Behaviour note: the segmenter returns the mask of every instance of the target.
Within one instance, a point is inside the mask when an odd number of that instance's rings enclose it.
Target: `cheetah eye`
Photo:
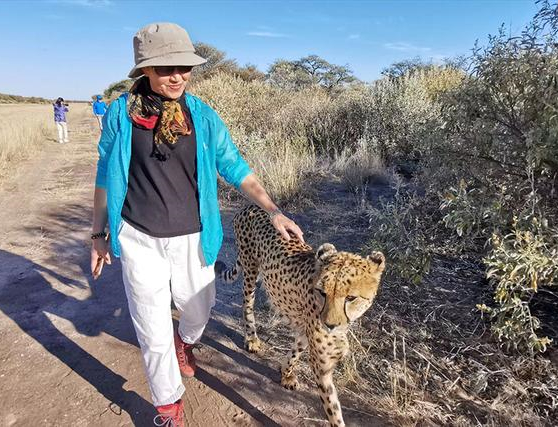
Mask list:
[[[347,302],[351,302],[357,299],[359,297],[355,296],[347,296],[346,299]]]

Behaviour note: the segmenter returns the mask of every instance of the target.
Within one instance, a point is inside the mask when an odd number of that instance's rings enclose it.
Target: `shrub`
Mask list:
[[[232,131],[240,129],[249,134],[254,133],[261,134],[267,132],[274,121],[274,116],[286,103],[289,95],[263,82],[257,81],[248,82],[229,74],[221,73],[212,78],[198,82],[192,88],[192,92],[213,107]]]
[[[471,247],[477,250],[481,249],[487,237],[494,229],[498,229],[503,225],[509,223],[507,211],[503,209],[507,196],[501,192],[499,193],[493,192],[487,196],[486,189],[478,188],[470,188],[462,178],[458,186],[449,188],[444,196],[440,208],[441,212],[445,214],[442,219],[445,226],[450,229],[454,230],[459,237],[463,237],[470,241],[478,244]]]
[[[491,239],[492,249],[485,259],[488,269],[487,276],[495,288],[494,299],[496,307],[490,308],[485,305],[478,305],[482,311],[489,314],[493,322],[492,329],[497,337],[517,349],[527,349],[531,351],[545,351],[547,346],[552,341],[547,337],[539,337],[536,332],[540,326],[539,320],[530,313],[529,302],[539,287],[558,286],[558,229],[549,227],[546,221],[534,218],[530,221],[522,223],[516,219],[511,232],[504,236],[495,233]]]
[[[340,177],[352,193],[356,193],[364,187],[366,187],[371,179],[377,177],[384,177],[386,172],[385,167],[381,158],[376,151],[376,141],[370,141],[366,138],[361,138],[357,143],[354,150],[347,147],[333,159],[331,166],[335,174]]]
[[[51,101],[47,99],[39,97],[27,97],[15,95],[12,95],[0,93],[0,103],[25,103],[46,104],[50,104]]]
[[[315,161],[313,153],[308,148],[304,140],[298,142],[291,140],[263,138],[253,134],[236,140],[241,148],[246,159],[266,189],[274,199],[283,202],[293,199],[299,194],[303,186],[304,179],[313,168]]]
[[[420,160],[424,151],[424,147],[430,136],[433,128],[438,125],[440,113],[440,107],[431,97],[425,84],[429,76],[419,72],[404,76],[397,79],[384,78],[374,82],[370,89],[366,112],[367,118],[366,123],[369,134],[378,140],[380,152],[385,160],[389,162],[414,161]]]
[[[436,248],[435,243],[438,235],[436,220],[431,219],[427,212],[437,216],[436,204],[412,191],[398,189],[392,201],[381,201],[380,206],[371,208],[368,213],[370,221],[372,237],[368,245],[369,249],[379,250],[386,254],[390,267],[388,273],[392,279],[419,284],[430,270],[431,260]]]
[[[314,162],[313,151],[305,136],[305,129],[312,107],[328,98],[320,91],[310,90],[302,92],[295,96],[273,87],[262,81],[246,81],[228,74],[220,74],[214,77],[197,83],[193,88],[193,92],[211,105],[218,112],[229,128],[233,139],[267,189],[276,198],[282,201],[299,193],[303,177],[312,170]]]
[[[336,155],[346,149],[356,150],[358,141],[364,138],[374,141],[379,155],[389,163],[419,160],[423,155],[428,141],[431,137],[433,130],[439,125],[440,107],[435,98],[444,90],[439,75],[446,75],[435,67],[432,71],[408,74],[396,79],[385,77],[369,85],[359,84],[352,85],[342,92],[332,97],[332,102],[322,104],[320,109],[316,111],[308,129],[308,138],[318,152]]]
[[[555,230],[558,217],[555,183],[558,173],[558,82],[558,62],[556,32],[556,6],[545,2],[533,22],[519,37],[508,37],[503,31],[491,38],[486,49],[476,48],[472,57],[473,73],[456,86],[438,97],[443,106],[441,115],[443,123],[435,137],[430,139],[430,155],[426,157],[424,174],[429,191],[445,194],[441,206],[446,226],[456,231],[470,248],[482,253],[488,241],[492,246],[485,258],[497,308],[480,307],[491,314],[495,335],[515,347],[543,352],[549,340],[535,335],[540,321],[531,315],[529,304],[539,286],[555,286],[550,277],[555,273],[555,253],[549,249],[556,244]],[[447,182],[461,182],[448,189]]]
[[[442,96],[450,91],[459,87],[465,79],[466,75],[463,70],[449,66],[443,67],[432,67],[421,72],[420,76],[426,91],[428,97],[432,100],[437,101]]]

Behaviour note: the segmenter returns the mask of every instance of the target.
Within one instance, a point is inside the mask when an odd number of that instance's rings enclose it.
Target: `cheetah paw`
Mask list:
[[[295,390],[299,388],[299,383],[297,379],[296,375],[291,375],[289,376],[282,376],[281,381],[281,385],[286,388],[290,390]]]
[[[260,353],[262,349],[262,345],[260,339],[258,338],[254,338],[250,339],[245,340],[245,348],[251,353]]]

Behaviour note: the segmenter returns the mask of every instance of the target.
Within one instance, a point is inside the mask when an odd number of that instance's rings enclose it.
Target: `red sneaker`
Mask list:
[[[156,407],[158,414],[154,417],[153,421],[156,426],[161,427],[185,427],[184,420],[184,405],[181,399],[176,402],[171,404],[159,406]]]
[[[177,358],[180,371],[182,376],[185,377],[190,378],[194,376],[196,368],[196,360],[192,351],[195,345],[191,344],[184,343],[180,337],[177,331],[175,331],[174,340]]]

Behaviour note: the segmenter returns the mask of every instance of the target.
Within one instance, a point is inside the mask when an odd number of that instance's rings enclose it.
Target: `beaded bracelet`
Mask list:
[[[107,234],[104,232],[100,232],[92,234],[91,235],[91,239],[94,240],[102,238],[106,238]]]

